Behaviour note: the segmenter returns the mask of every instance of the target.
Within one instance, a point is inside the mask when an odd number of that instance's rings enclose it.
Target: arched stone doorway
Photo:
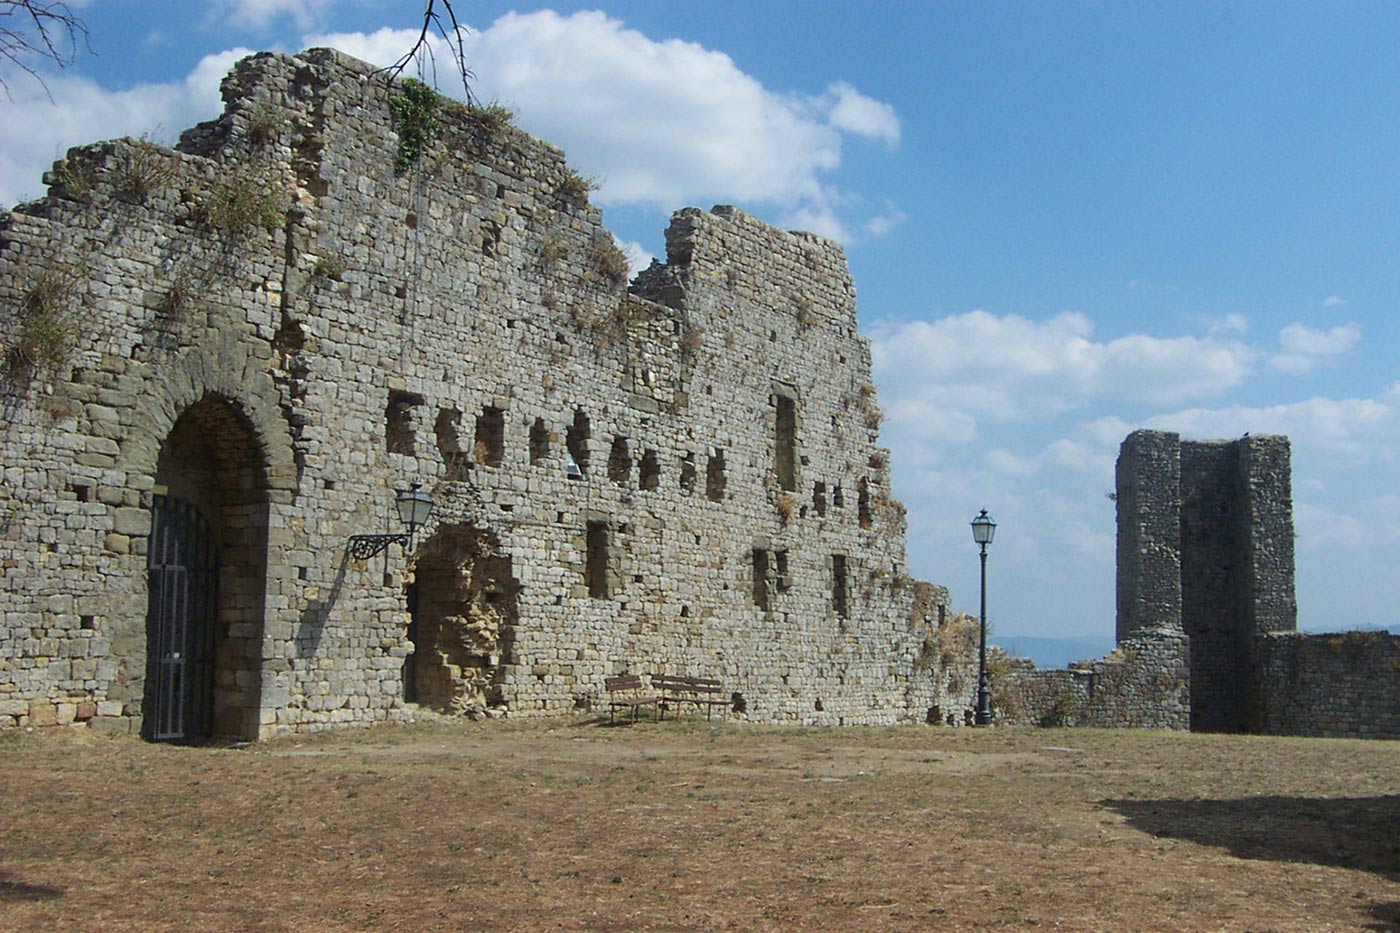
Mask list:
[[[147,664],[142,703],[143,734],[150,740],[186,742],[217,738],[255,739],[258,735],[268,537],[269,496],[264,459],[248,421],[227,401],[209,393],[180,414],[159,451],[152,501],[152,525],[148,554]]]
[[[415,554],[414,580],[409,589],[410,624],[409,637],[414,650],[404,663],[405,700],[448,714],[479,716],[504,706],[502,667],[511,661],[518,612],[517,601],[520,586],[513,576],[510,557],[501,551],[495,535],[466,524],[443,525]]]

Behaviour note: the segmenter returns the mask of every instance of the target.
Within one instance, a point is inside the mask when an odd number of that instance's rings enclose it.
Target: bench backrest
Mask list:
[[[645,685],[638,674],[624,674],[605,678],[605,686],[608,691],[612,692],[616,691],[642,689]]]
[[[721,681],[714,679],[677,675],[655,674],[651,676],[652,687],[664,691],[677,692],[684,692],[700,694],[719,694],[723,692]]]

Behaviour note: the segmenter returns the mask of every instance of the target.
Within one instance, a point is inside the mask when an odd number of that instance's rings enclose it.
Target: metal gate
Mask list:
[[[212,723],[215,616],[217,601],[218,551],[207,520],[194,505],[169,496],[154,496],[148,556],[149,599],[147,625],[147,671],[144,704],[144,733],[152,741],[178,742],[203,739],[209,736]]]

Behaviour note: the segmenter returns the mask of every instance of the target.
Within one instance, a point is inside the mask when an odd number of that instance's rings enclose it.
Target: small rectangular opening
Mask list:
[[[681,459],[680,466],[679,482],[683,495],[693,495],[697,481],[697,472],[694,452],[687,452]]]
[[[624,437],[616,436],[613,440],[608,461],[608,476],[610,481],[619,486],[625,486],[630,478],[632,463],[629,450],[628,440]]]
[[[836,554],[832,556],[832,569],[833,573],[832,588],[832,603],[837,616],[844,618],[848,618],[849,586],[847,559],[845,555]]]
[[[718,502],[724,499],[727,484],[727,480],[724,450],[717,448],[709,458],[707,465],[706,495],[709,500]]]
[[[439,410],[434,426],[436,445],[445,465],[445,478],[452,482],[464,479],[469,469],[469,459],[467,453],[462,449],[460,435],[461,412],[456,409],[446,408]]]
[[[504,448],[504,413],[501,409],[486,405],[476,419],[473,452],[473,457],[477,463],[490,467],[499,467],[502,463]]]
[[[639,464],[639,484],[642,490],[655,490],[659,488],[660,480],[660,468],[657,452],[653,449],[645,449]]]
[[[598,521],[588,521],[586,528],[585,582],[589,596],[596,599],[607,598],[609,594],[610,533],[606,522]]]
[[[533,422],[530,433],[529,450],[530,464],[536,465],[547,459],[550,453],[550,430],[542,417],[536,417]]]
[[[784,490],[793,491],[797,489],[796,408],[795,399],[783,394],[775,394],[776,413],[774,459],[774,467],[780,487]]]
[[[388,452],[411,456],[415,456],[416,435],[419,415],[416,409],[424,404],[425,400],[421,395],[400,390],[391,390],[388,395],[388,402],[386,408],[386,448]]]
[[[586,476],[588,469],[588,448],[587,443],[591,434],[589,420],[586,414],[580,409],[575,412],[572,425],[566,429],[566,448],[571,468],[567,472],[568,479],[581,480]]]
[[[769,556],[767,550],[760,548],[752,548],[752,597],[754,605],[765,612],[770,609],[769,588]]]

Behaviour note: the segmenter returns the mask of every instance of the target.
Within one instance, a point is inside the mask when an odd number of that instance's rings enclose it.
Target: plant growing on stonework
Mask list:
[[[989,648],[987,660],[988,683],[992,708],[999,716],[1009,719],[1013,718],[1020,712],[1020,705],[1012,688],[1017,667],[1013,659],[997,648]]]
[[[399,139],[394,167],[396,172],[403,174],[425,154],[443,128],[437,116],[443,99],[436,91],[420,81],[408,77],[397,84],[399,93],[390,96],[388,103]]]
[[[40,367],[56,369],[66,362],[76,339],[76,331],[72,321],[73,306],[76,299],[79,275],[74,269],[62,267],[48,267],[38,272],[22,297],[17,317],[18,327],[6,354],[11,376],[31,374]]]
[[[177,173],[171,156],[150,140],[144,137],[132,143],[124,164],[118,172],[116,185],[118,190],[140,201],[144,201],[151,193],[172,183]]]
[[[603,235],[593,240],[590,246],[588,258],[592,269],[605,281],[613,285],[626,284],[630,274],[630,267],[626,257],[611,236]]]
[[[198,213],[207,227],[216,232],[235,239],[245,239],[256,227],[271,232],[285,224],[288,196],[273,176],[243,169],[234,173],[203,193],[199,200]]]
[[[791,523],[797,508],[797,501],[795,497],[789,494],[784,493],[779,495],[776,500],[776,506],[780,520],[781,525],[785,527]]]
[[[817,319],[812,298],[804,294],[797,296],[794,302],[796,321],[800,329],[806,330],[817,323]]]
[[[346,270],[346,264],[341,257],[330,254],[318,254],[313,269],[313,275],[338,282]]]
[[[91,165],[76,163],[66,159],[58,170],[56,178],[59,185],[65,194],[74,197],[81,197],[89,193],[92,189],[96,180],[95,172]]]
[[[682,332],[679,343],[680,349],[683,355],[689,357],[697,353],[703,343],[703,329],[697,326],[687,325]]]
[[[568,248],[562,237],[553,233],[547,233],[541,239],[541,264],[547,270],[553,267],[568,256]]]
[[[255,144],[261,146],[276,141],[291,121],[285,109],[268,101],[262,101],[248,116],[248,137]]]
[[[510,124],[515,115],[513,111],[504,105],[494,102],[484,106],[468,105],[467,110],[468,120],[482,133],[489,138],[494,138],[501,134]]]
[[[576,208],[581,209],[587,206],[590,192],[600,187],[599,183],[594,179],[582,176],[572,170],[566,170],[565,177],[558,190],[562,200]]]

